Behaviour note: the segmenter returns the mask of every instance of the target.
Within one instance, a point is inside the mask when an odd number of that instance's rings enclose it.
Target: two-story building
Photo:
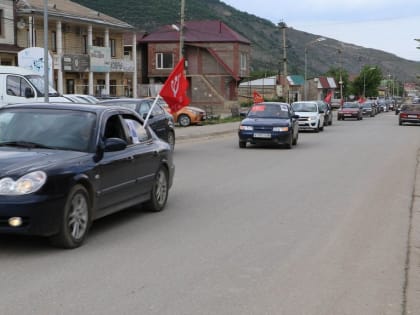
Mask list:
[[[0,3],[0,65],[16,65],[17,59],[17,54],[22,48],[17,46],[16,30],[15,9],[15,0],[2,0]]]
[[[2,0],[0,6],[0,58],[1,64],[18,65],[17,53],[25,48],[36,47],[44,47],[44,15],[47,11],[48,49],[53,61],[53,82],[57,90],[61,93],[79,93],[95,95],[109,95],[120,96],[137,95],[136,36],[134,27],[126,23],[68,0],[49,0],[47,10],[45,10],[44,0]],[[123,34],[128,32],[132,33],[132,50],[129,57],[125,57]]]
[[[186,21],[182,33],[179,25],[166,25],[146,35],[138,41],[141,53],[142,84],[160,84],[164,82],[182,56],[181,49],[186,60],[186,76],[189,82],[189,89],[188,93],[191,100],[191,104],[204,108],[211,106],[217,111],[223,111],[229,109],[233,104],[237,104],[238,94],[238,85],[242,79],[249,76],[249,69],[251,49],[250,41],[233,30],[221,21],[211,20],[207,21]],[[181,33],[183,37],[181,42]]]

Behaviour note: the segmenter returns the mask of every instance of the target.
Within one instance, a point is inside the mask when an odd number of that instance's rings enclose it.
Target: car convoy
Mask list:
[[[331,105],[319,99],[318,101],[298,101],[291,104],[276,102],[263,102],[254,104],[248,112],[245,118],[241,122],[238,130],[239,144],[239,148],[246,148],[248,144],[267,144],[282,145],[289,149],[297,144],[299,132],[305,130],[312,131],[317,133],[324,130],[325,126],[333,125],[333,110]],[[382,106],[380,102],[376,102],[372,100],[366,100],[363,102],[344,102],[342,106],[337,110],[337,120],[345,120],[349,119],[358,120],[362,120],[364,116],[374,117],[381,112],[389,111],[390,107]],[[399,125],[407,123],[420,123],[420,104],[405,104],[400,107],[395,106],[396,114],[399,114]]]
[[[151,211],[162,211],[165,207],[174,176],[173,154],[175,143],[175,118],[165,109],[166,104],[160,102],[150,113],[150,123],[146,126],[142,125],[152,106],[153,99],[113,99],[95,102],[92,98],[78,96],[66,96],[67,102],[9,104],[0,108],[0,157],[3,167],[3,173],[0,179],[0,234],[40,235],[49,238],[52,244],[64,248],[75,248],[81,246],[85,241],[92,223],[97,219],[132,206],[142,204]],[[238,142],[241,149],[251,145],[281,145],[290,150],[297,145],[300,131],[307,130],[315,132],[323,131],[326,126],[332,125],[333,112],[330,105],[322,101],[298,101],[291,104],[278,102],[255,103],[238,126]],[[362,120],[364,116],[374,117],[380,111],[379,106],[369,101],[364,103],[346,102],[337,112],[337,120],[355,119]],[[420,104],[412,103],[396,107],[399,125],[420,123]],[[195,109],[202,120],[206,115]]]

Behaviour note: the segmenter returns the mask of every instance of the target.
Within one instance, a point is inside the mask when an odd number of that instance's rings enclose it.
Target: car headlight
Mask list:
[[[276,132],[285,132],[289,131],[289,127],[273,127],[273,131]]]
[[[0,180],[0,195],[20,195],[29,194],[35,192],[41,188],[44,184],[46,182],[47,176],[43,171],[36,171],[27,174],[21,177],[15,181],[9,177],[4,178]]]
[[[242,125],[238,128],[241,130],[247,131],[251,131],[253,130],[253,126],[246,126]]]
[[[309,116],[309,121],[315,121],[319,119],[315,116],[311,116],[310,118]]]

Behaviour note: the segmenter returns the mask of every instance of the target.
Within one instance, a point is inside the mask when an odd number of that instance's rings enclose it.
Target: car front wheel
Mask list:
[[[180,126],[185,127],[190,125],[191,124],[191,120],[189,116],[184,114],[180,115],[178,119],[178,124],[179,122]]]
[[[51,237],[51,243],[56,246],[69,249],[79,247],[84,241],[87,235],[91,222],[90,198],[88,193],[84,186],[78,184],[73,187],[68,195],[61,220],[60,225],[60,230],[58,234]]]

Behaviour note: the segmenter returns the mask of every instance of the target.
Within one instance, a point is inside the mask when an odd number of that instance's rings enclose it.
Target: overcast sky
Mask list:
[[[420,44],[413,39],[420,38],[420,0],[354,0],[348,1],[326,0],[302,0],[290,1],[268,0],[221,0],[225,3],[241,11],[246,12],[271,21],[276,24],[282,20],[290,27],[313,34],[331,38],[360,46],[382,50],[410,60],[420,61],[420,49],[416,49]]]

